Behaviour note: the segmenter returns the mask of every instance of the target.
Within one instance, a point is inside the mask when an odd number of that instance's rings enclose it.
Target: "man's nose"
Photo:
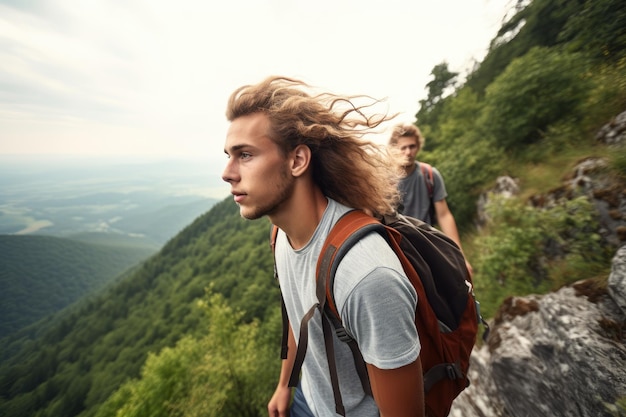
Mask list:
[[[235,181],[235,170],[233,166],[232,159],[229,159],[222,173],[222,180],[229,183]]]

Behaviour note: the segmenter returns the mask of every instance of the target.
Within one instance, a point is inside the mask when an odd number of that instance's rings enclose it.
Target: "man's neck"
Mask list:
[[[309,187],[297,187],[289,202],[286,203],[281,214],[275,214],[270,217],[270,221],[283,230],[286,234],[292,247],[297,250],[304,246],[310,239],[318,225],[328,204],[327,198],[318,187],[313,185]]]
[[[417,167],[417,160],[414,161],[409,165],[403,167],[405,176],[406,177],[410,175],[414,172]]]

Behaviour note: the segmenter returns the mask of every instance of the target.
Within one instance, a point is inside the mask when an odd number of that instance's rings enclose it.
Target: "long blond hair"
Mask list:
[[[347,206],[368,211],[375,215],[389,214],[395,211],[399,198],[397,184],[400,174],[397,162],[385,147],[365,139],[366,134],[376,133],[376,128],[395,117],[384,114],[366,114],[378,101],[366,96],[340,96],[329,93],[314,93],[311,86],[299,80],[280,76],[271,76],[255,85],[245,85],[234,91],[229,98],[226,114],[228,120],[232,121],[239,117],[259,112],[266,114],[270,121],[272,138],[285,154],[302,144],[308,146],[312,153],[312,177],[325,195]],[[367,99],[368,104],[356,104],[357,100]]]

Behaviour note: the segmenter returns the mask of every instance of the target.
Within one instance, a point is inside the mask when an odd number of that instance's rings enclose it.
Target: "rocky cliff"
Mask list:
[[[493,322],[490,336],[485,344],[472,353],[470,370],[471,385],[455,401],[450,415],[457,417],[475,416],[479,417],[608,416],[626,416],[626,246],[622,246],[615,256],[607,286],[596,280],[583,281],[543,296],[511,297],[501,307]]]
[[[490,336],[484,344],[477,346],[472,354],[470,370],[471,385],[455,400],[450,415],[454,417],[509,417],[580,416],[587,417],[610,416],[626,417],[626,188],[622,179],[606,173],[607,161],[601,158],[588,158],[580,162],[564,181],[563,186],[544,195],[534,197],[528,202],[538,209],[551,206],[582,192],[587,195],[597,208],[601,235],[605,243],[616,250],[609,279],[591,279],[575,283],[550,294],[508,298],[500,308],[492,322]],[[600,130],[596,139],[622,153],[626,138],[626,111]],[[511,197],[519,192],[516,178],[503,177],[498,180],[495,187],[479,199],[479,225],[487,221],[482,208],[487,202],[491,192]]]

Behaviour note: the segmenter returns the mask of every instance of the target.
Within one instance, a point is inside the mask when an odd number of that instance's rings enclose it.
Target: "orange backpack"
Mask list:
[[[415,320],[421,345],[420,357],[423,371],[426,410],[428,416],[443,417],[448,415],[453,401],[469,384],[467,376],[470,355],[475,343],[479,322],[486,326],[485,338],[488,331],[488,324],[480,317],[479,305],[474,296],[472,280],[467,270],[462,252],[454,242],[440,231],[419,220],[401,215],[386,217],[380,221],[360,211],[353,210],[345,214],[332,229],[323,246],[317,264],[317,286],[318,302],[305,316],[301,324],[297,353],[289,384],[296,387],[307,346],[308,320],[316,310],[323,312],[326,319],[322,321],[337,414],[345,415],[337,378],[331,332],[333,327],[340,340],[347,343],[351,348],[364,391],[371,396],[366,366],[358,348],[357,342],[346,333],[334,303],[333,290],[336,269],[342,258],[357,241],[367,234],[374,232],[381,234],[388,242],[402,263],[405,272],[417,293],[418,299]],[[286,358],[288,323],[283,301],[283,341],[282,358]],[[274,225],[271,242],[273,248],[277,229]]]

